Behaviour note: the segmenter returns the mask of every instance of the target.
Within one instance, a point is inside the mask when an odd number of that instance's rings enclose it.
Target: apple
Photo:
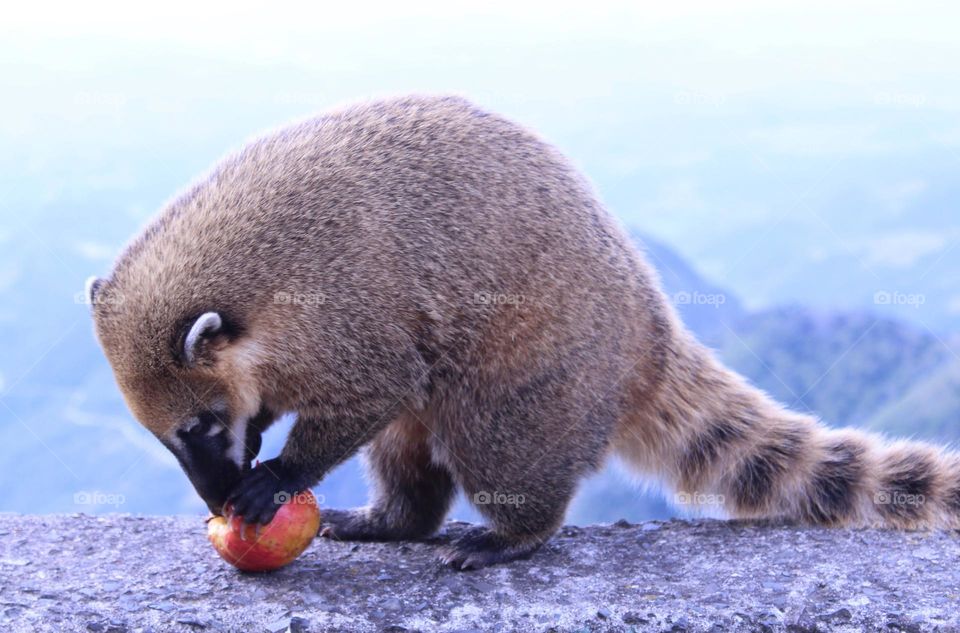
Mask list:
[[[243,571],[259,572],[273,570],[289,564],[305,550],[316,535],[320,525],[320,513],[315,496],[308,490],[291,496],[279,509],[270,523],[264,526],[244,525],[240,516],[215,516],[208,520],[208,538],[221,557],[235,567]]]

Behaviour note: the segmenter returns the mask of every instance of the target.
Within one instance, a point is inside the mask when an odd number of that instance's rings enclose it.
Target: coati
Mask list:
[[[660,289],[657,276],[595,196],[590,186],[557,150],[528,131],[461,98],[412,96],[346,106],[262,137],[226,159],[166,207],[120,255],[110,275],[88,284],[96,333],[132,413],[174,453],[211,512],[220,513],[227,502],[247,523],[266,523],[276,512],[275,494],[313,487],[335,466],[363,448],[374,484],[369,507],[347,511],[326,510],[323,535],[344,540],[417,539],[436,532],[460,488],[491,524],[468,533],[445,550],[442,559],[459,570],[528,557],[557,529],[580,480],[613,453],[676,491],[722,499],[729,517],[768,517],[825,525],[883,525],[901,528],[960,527],[960,455],[917,442],[890,442],[858,431],[828,429],[810,416],[787,411],[723,366],[685,330]],[[288,411],[297,417],[280,455],[251,468],[264,429]]]

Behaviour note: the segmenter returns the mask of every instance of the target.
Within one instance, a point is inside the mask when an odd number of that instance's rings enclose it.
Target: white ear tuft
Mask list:
[[[91,276],[86,281],[84,295],[86,302],[90,305],[94,305],[96,299],[96,295],[99,289],[102,284],[102,280],[95,276]]]
[[[193,364],[196,360],[198,348],[202,338],[216,333],[222,328],[222,320],[219,314],[215,312],[207,312],[197,318],[187,335],[184,342],[184,356],[188,364]]]

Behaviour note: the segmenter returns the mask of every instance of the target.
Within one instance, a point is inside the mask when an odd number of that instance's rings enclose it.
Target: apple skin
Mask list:
[[[256,526],[242,524],[242,517],[232,516],[229,520],[221,516],[212,517],[208,522],[208,538],[222,558],[242,571],[259,572],[274,570],[290,563],[306,549],[316,535],[320,525],[320,513],[315,496],[309,490],[295,494],[280,507],[272,521],[264,526],[259,526],[259,536]]]

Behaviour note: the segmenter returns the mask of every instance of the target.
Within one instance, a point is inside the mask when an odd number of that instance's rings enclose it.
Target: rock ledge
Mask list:
[[[469,526],[451,521],[437,538],[421,543],[351,545],[319,539],[289,568],[265,575],[240,574],[220,560],[207,542],[201,517],[29,516],[0,514],[0,631],[190,631],[728,631],[934,631],[960,631],[960,538],[954,533],[907,533],[879,530],[828,530],[760,523],[680,521],[565,528],[529,561],[472,572],[452,572],[435,563],[436,548]]]

